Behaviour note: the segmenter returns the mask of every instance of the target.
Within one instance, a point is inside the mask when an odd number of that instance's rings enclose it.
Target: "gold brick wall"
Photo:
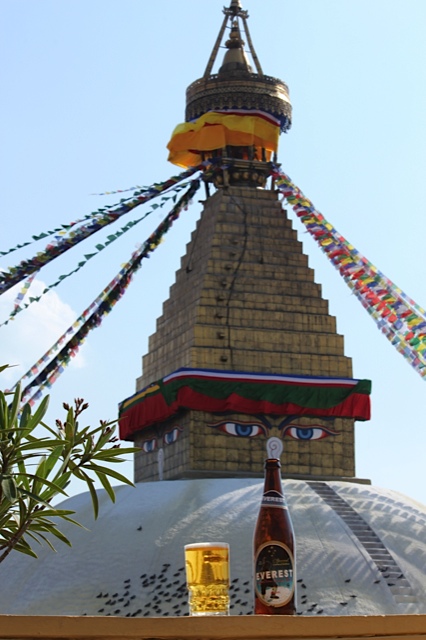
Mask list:
[[[218,191],[208,200],[181,263],[155,332],[149,339],[149,352],[143,359],[143,374],[137,381],[137,390],[181,367],[190,367],[263,372],[352,377],[351,360],[344,355],[343,337],[337,334],[335,318],[329,315],[328,307],[291,224],[273,191],[239,187]],[[199,471],[252,473],[264,456],[264,450],[252,438],[231,443],[232,438],[220,433],[212,434],[210,429],[200,424],[200,416],[188,411],[182,419],[191,436],[183,438],[173,467],[175,476]],[[285,440],[290,473],[339,476],[354,474],[353,421],[345,421],[340,435],[311,443]],[[135,464],[135,480],[147,480],[145,464],[150,456],[154,461],[155,451],[151,454],[137,454]],[[253,458],[242,453],[253,450]],[[229,457],[220,452],[229,448]],[[145,432],[137,440],[145,440]],[[156,463],[147,464],[153,470]]]

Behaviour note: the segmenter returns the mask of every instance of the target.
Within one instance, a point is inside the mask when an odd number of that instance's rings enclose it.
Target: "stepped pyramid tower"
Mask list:
[[[171,162],[184,166],[205,160],[208,169],[204,175],[207,196],[202,215],[192,236],[154,334],[149,338],[149,351],[143,358],[143,374],[137,381],[137,393],[123,404],[122,426],[128,418],[132,425],[124,430],[141,450],[135,457],[135,480],[254,476],[262,475],[266,441],[269,455],[282,455],[283,476],[304,479],[354,479],[354,410],[333,411],[337,401],[313,399],[318,389],[310,389],[307,405],[297,397],[291,405],[282,406],[282,400],[270,399],[271,384],[281,382],[281,376],[290,377],[290,386],[314,382],[335,384],[337,380],[353,384],[351,359],[344,355],[343,337],[336,332],[336,325],[291,223],[278,199],[271,173],[272,163],[277,163],[277,143],[279,132],[286,132],[291,127],[291,107],[288,88],[281,80],[264,75],[252,43],[247,23],[248,13],[234,0],[224,11],[224,21],[203,76],[187,88],[186,123],[206,121],[198,149],[174,143],[178,135],[169,144]],[[145,420],[139,409],[172,373],[185,368],[173,378],[192,391],[191,399],[182,401],[172,413]],[[230,35],[225,40],[226,53],[217,74],[211,72],[227,27]],[[232,384],[246,383],[245,402],[234,401],[239,392]],[[215,383],[212,391],[198,385]],[[256,70],[249,65],[249,52]],[[267,387],[266,395],[257,389]]]

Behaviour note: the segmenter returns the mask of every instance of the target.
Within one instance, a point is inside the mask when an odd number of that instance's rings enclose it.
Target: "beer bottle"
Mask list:
[[[255,614],[274,615],[295,615],[295,589],[296,581],[294,561],[295,549],[293,527],[282,490],[280,470],[281,465],[279,459],[271,458],[265,461],[265,481],[263,495],[254,535],[254,554]]]

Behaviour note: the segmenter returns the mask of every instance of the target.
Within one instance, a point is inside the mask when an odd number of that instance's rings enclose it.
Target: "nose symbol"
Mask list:
[[[268,458],[274,458],[279,459],[283,451],[283,444],[281,440],[274,436],[267,439],[266,447]]]

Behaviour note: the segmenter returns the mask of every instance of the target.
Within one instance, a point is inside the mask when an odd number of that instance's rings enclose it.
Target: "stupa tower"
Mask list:
[[[176,129],[169,144],[171,162],[185,167],[204,162],[207,199],[200,219],[188,245],[156,329],[149,341],[149,353],[143,357],[143,374],[137,381],[137,393],[122,404],[121,432],[142,448],[135,460],[135,481],[200,477],[250,476],[262,474],[266,443],[269,453],[282,454],[283,476],[316,479],[354,479],[354,419],[367,417],[356,404],[357,381],[353,381],[351,360],[344,353],[343,337],[337,334],[335,318],[329,315],[327,304],[290,221],[281,206],[271,177],[273,167],[278,161],[278,137],[291,127],[291,106],[287,84],[264,74],[252,43],[247,23],[248,15],[238,0],[234,0],[224,11],[224,20],[203,76],[187,88],[186,122]],[[227,50],[217,74],[211,73],[223,39]],[[250,66],[249,53],[255,68]]]

